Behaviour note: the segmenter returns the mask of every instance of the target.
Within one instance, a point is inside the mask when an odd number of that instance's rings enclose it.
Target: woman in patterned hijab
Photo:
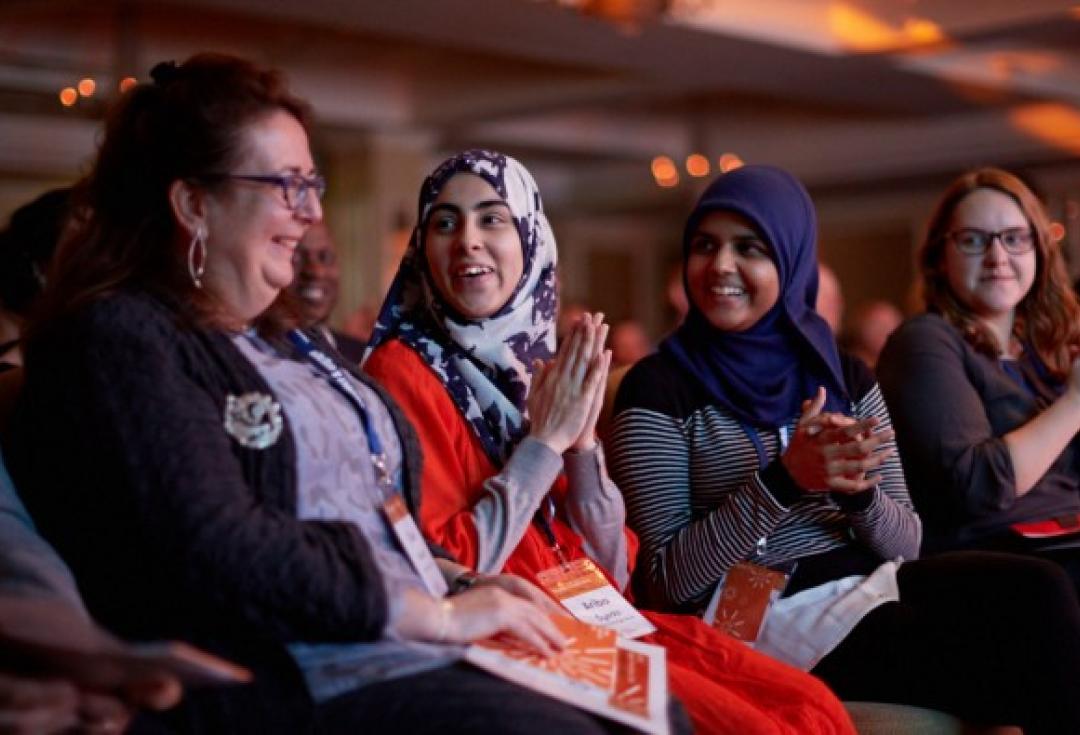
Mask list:
[[[526,401],[535,361],[549,361],[555,354],[556,256],[554,236],[542,208],[539,192],[530,174],[518,161],[494,152],[472,149],[445,161],[422,185],[418,222],[404,258],[379,315],[368,352],[393,337],[412,348],[439,377],[494,464],[505,463],[516,444],[528,433]],[[454,254],[454,231],[466,214],[476,214],[478,227],[495,245],[478,254],[471,251],[473,244],[466,243]],[[442,201],[439,194],[465,180],[480,192],[470,201],[477,207],[473,213],[460,212],[460,206]],[[601,341],[594,334],[592,356],[597,358]],[[594,382],[603,384],[599,370],[593,371]],[[475,232],[465,236],[476,242]]]
[[[489,151],[467,151],[444,162],[422,185],[417,227],[379,318],[365,368],[387,388],[417,430],[424,455],[420,517],[424,534],[482,574],[512,573],[538,583],[540,574],[568,562],[592,561],[618,591],[626,587],[637,541],[626,529],[622,495],[608,477],[594,430],[610,359],[603,345],[607,331],[599,315],[585,314],[555,352],[555,244],[533,177],[514,159]],[[755,653],[692,617],[643,613],[654,632],[643,639],[667,648],[671,691],[685,704],[696,729],[701,732],[852,733],[850,722],[837,700],[816,679]]]

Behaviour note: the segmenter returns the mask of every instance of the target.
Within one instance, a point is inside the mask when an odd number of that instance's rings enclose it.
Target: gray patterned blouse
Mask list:
[[[288,649],[302,671],[313,698],[319,702],[360,687],[445,666],[461,657],[461,648],[397,639],[392,629],[406,588],[425,589],[422,581],[398,546],[381,511],[383,495],[376,481],[366,436],[357,410],[312,363],[282,356],[274,347],[252,332],[234,337],[234,343],[268,383],[281,404],[295,438],[298,497],[297,516],[301,519],[338,520],[355,524],[371,546],[385,584],[390,605],[390,621],[381,641],[360,643],[294,642]],[[402,459],[400,442],[388,411],[376,393],[350,376],[349,378],[361,398],[387,454],[388,466],[400,489]]]

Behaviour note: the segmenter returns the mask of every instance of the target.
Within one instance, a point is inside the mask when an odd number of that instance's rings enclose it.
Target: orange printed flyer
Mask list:
[[[662,647],[622,638],[615,631],[590,625],[566,616],[556,615],[551,618],[571,641],[565,650],[548,659],[524,647],[517,641],[501,638],[478,642],[466,650],[466,661],[497,676],[652,735],[668,735],[666,652]]]

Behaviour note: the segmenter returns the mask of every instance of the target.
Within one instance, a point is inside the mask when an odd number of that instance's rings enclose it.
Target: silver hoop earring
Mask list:
[[[205,271],[206,264],[207,248],[205,240],[207,238],[201,225],[196,230],[189,246],[187,257],[187,264],[190,277],[196,288],[202,288],[202,277]]]

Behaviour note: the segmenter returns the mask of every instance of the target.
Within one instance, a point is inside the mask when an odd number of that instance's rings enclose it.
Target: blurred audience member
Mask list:
[[[650,353],[653,347],[641,325],[632,319],[618,323],[612,330],[610,340],[612,359],[611,369],[606,383],[604,401],[597,423],[597,433],[601,438],[606,438],[615,398],[622,380],[633,364]]]
[[[843,330],[841,345],[849,354],[862,360],[869,368],[874,369],[879,355],[889,336],[903,322],[903,315],[897,307],[886,301],[877,300],[862,304],[851,313]]]
[[[631,365],[648,354],[652,351],[652,345],[644,329],[640,323],[634,320],[624,320],[614,326],[611,333],[612,369]]]
[[[570,303],[560,307],[556,328],[557,341],[559,343],[569,335],[572,329],[582,318],[587,312],[586,307],[579,303]]]
[[[377,308],[369,303],[364,303],[359,306],[350,314],[346,318],[342,326],[341,332],[345,335],[349,336],[362,343],[366,343],[373,331],[378,313]]]
[[[0,233],[0,365],[17,366],[22,364],[20,340],[25,317],[44,286],[49,263],[68,220],[70,189],[62,188],[46,192],[13,213],[7,228]]]
[[[826,322],[834,335],[840,334],[842,324],[844,307],[844,298],[839,280],[835,273],[829,266],[819,262],[818,267],[818,278],[819,282],[816,300],[816,311]]]
[[[317,329],[327,341],[351,362],[358,364],[363,357],[364,343],[348,334],[332,329],[329,325],[329,319],[337,303],[339,293],[340,269],[334,240],[325,222],[319,222],[312,225],[298,246],[295,254],[297,272],[291,288],[300,300],[302,314],[305,325]]]
[[[0,596],[44,598],[64,603],[88,619],[71,572],[49,544],[38,535],[13,485],[5,465],[0,461]]]
[[[681,262],[675,262],[669,270],[666,285],[666,292],[667,302],[675,316],[673,327],[678,327],[683,321],[689,311],[689,304],[683,286],[683,271]]]
[[[14,665],[9,641],[30,642],[87,653],[118,649],[123,645],[94,625],[85,610],[70,571],[53,549],[37,534],[0,459],[0,630],[4,639],[0,643],[0,733],[42,733],[69,732],[72,728],[95,733],[120,732],[130,719],[133,707],[169,708],[180,699],[179,682],[165,675],[144,680],[124,696],[96,691],[85,682],[73,681],[71,674],[37,666],[33,672]]]

